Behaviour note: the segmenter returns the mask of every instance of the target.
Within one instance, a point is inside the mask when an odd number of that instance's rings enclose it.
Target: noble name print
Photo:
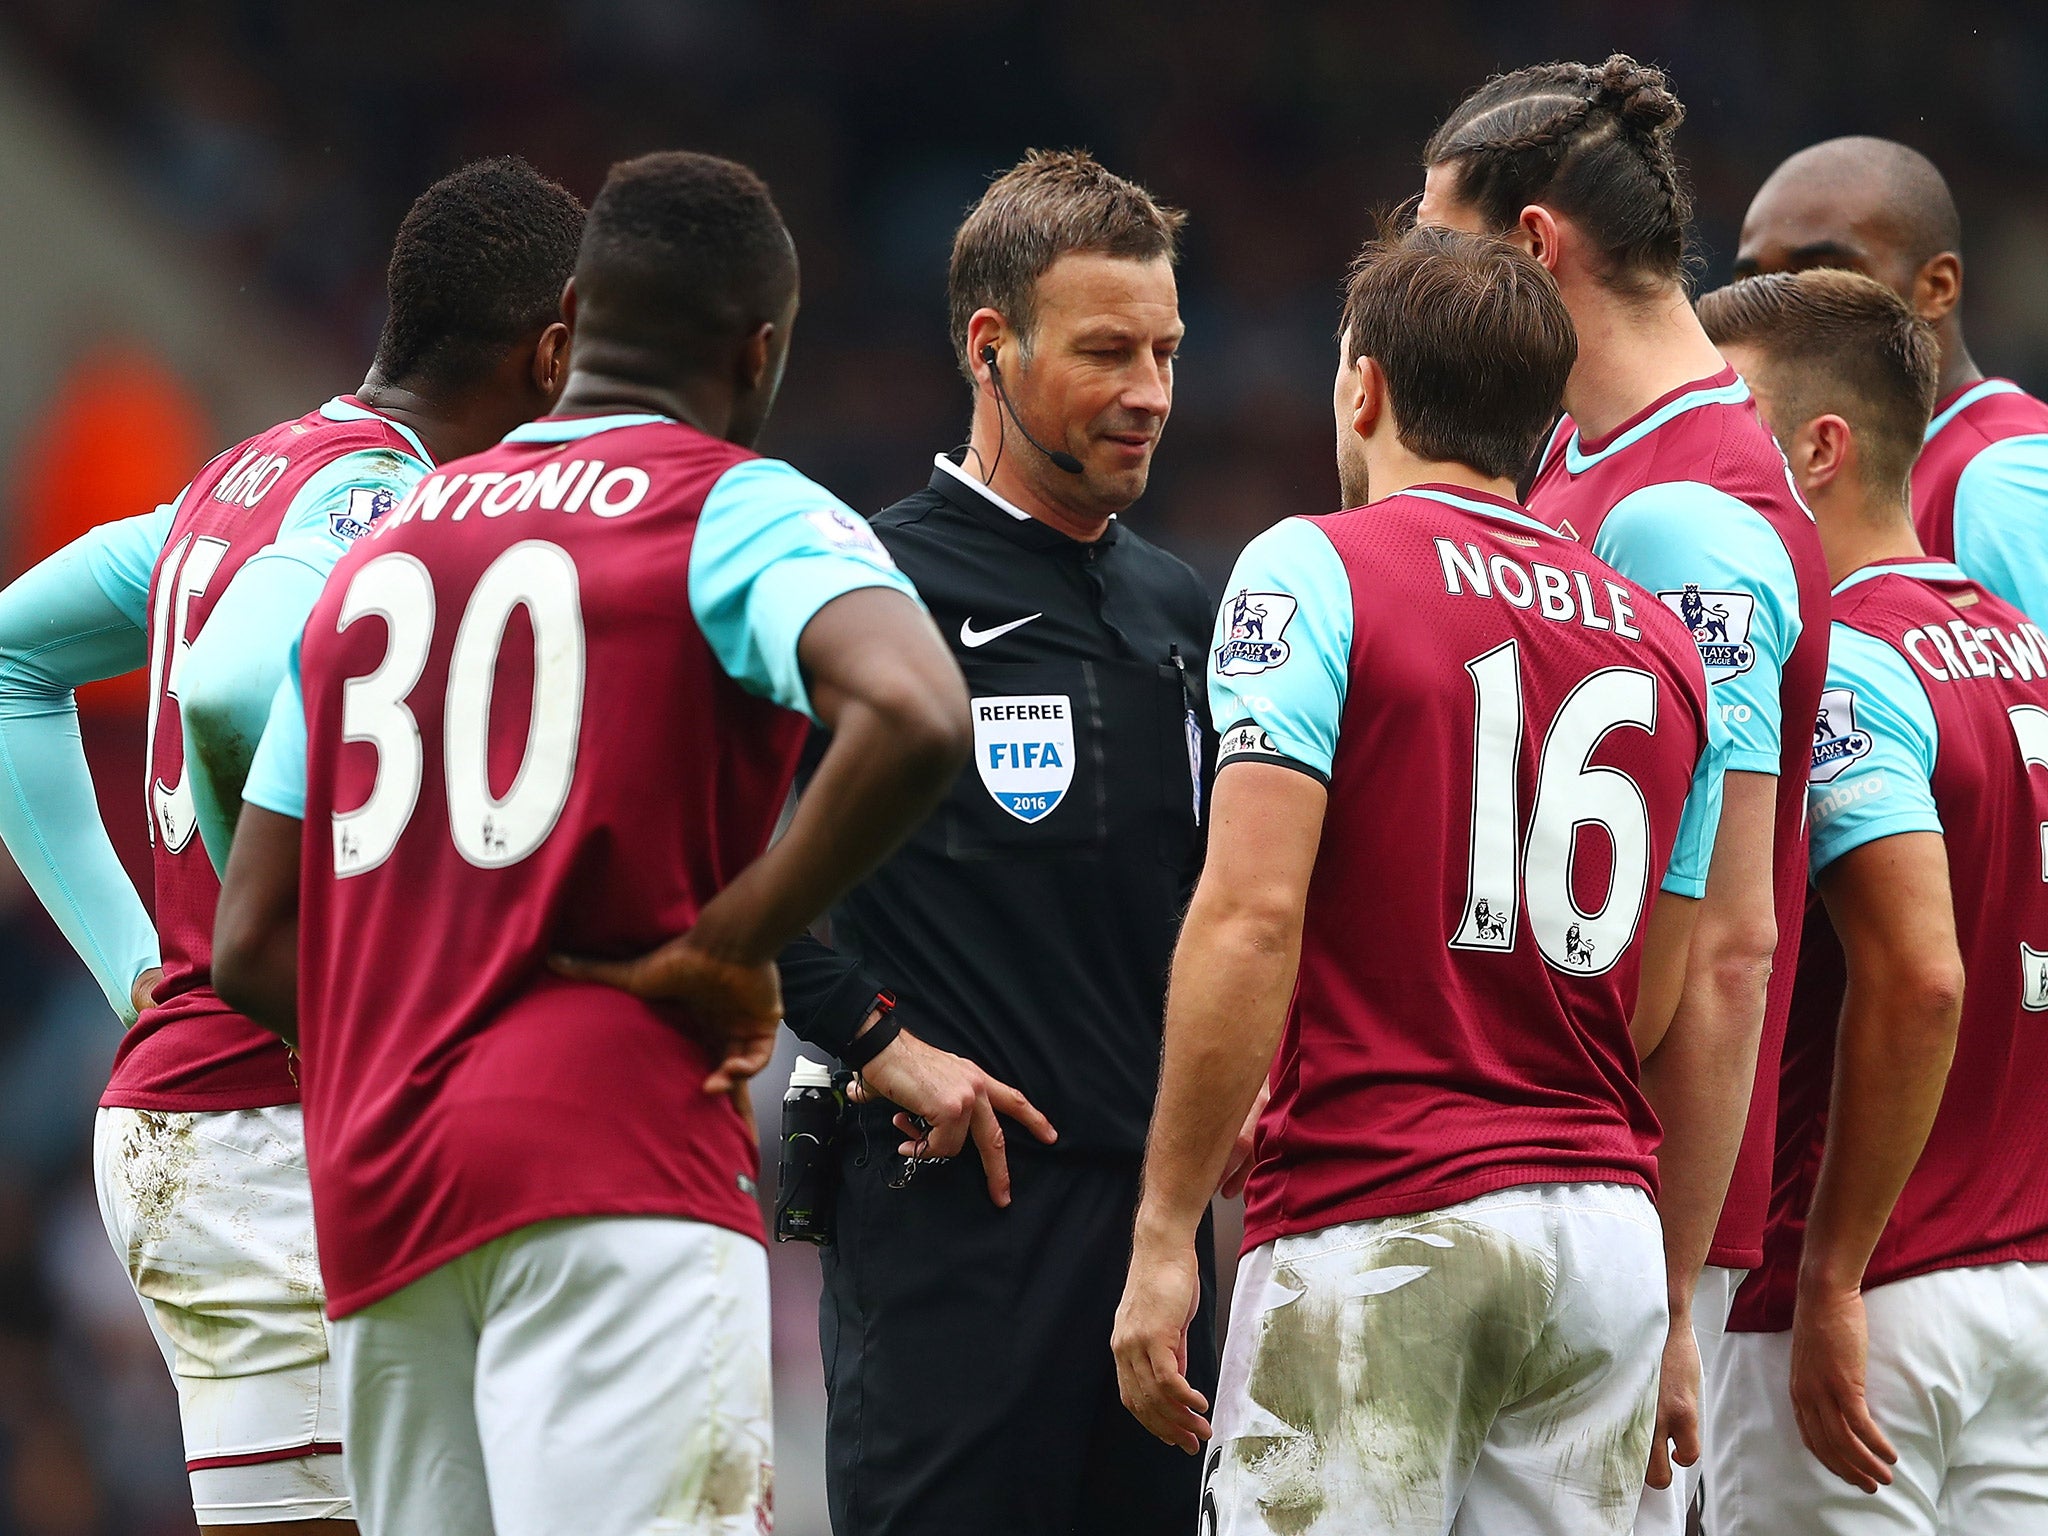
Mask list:
[[[1852,689],[1831,687],[1822,693],[1814,731],[1810,777],[1811,783],[1829,783],[1855,762],[1869,754],[1873,743],[1869,734],[1857,729],[1855,722],[1855,696]]]
[[[1656,596],[1687,625],[1699,650],[1709,684],[1715,684],[1752,670],[1757,655],[1749,637],[1755,606],[1754,596],[1739,592],[1702,589],[1698,584],[1689,583],[1679,590],[1660,590]]]
[[[1283,635],[1297,608],[1296,598],[1286,594],[1242,590],[1228,601],[1228,633],[1216,656],[1216,670],[1220,675],[1232,676],[1256,674],[1285,663],[1291,651]]]
[[[974,697],[972,704],[975,763],[982,782],[996,803],[1020,821],[1033,824],[1055,810],[1073,783],[1074,741],[1070,699],[1064,695]]]

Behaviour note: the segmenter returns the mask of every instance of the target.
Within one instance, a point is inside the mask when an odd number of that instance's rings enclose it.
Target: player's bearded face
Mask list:
[[[1350,338],[1348,331],[1340,340],[1338,369],[1334,385],[1333,402],[1337,463],[1342,504],[1346,508],[1361,506],[1370,501],[1369,477],[1363,443],[1356,429],[1356,416],[1363,394],[1363,384],[1359,367],[1349,361]]]

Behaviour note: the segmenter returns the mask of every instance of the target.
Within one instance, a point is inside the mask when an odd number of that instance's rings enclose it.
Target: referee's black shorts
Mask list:
[[[1140,1167],[1136,1158],[1076,1158],[1044,1153],[1011,1135],[1012,1205],[999,1211],[988,1199],[983,1171],[972,1146],[949,1163],[921,1165],[904,1188],[887,1187],[903,1166],[894,1150],[900,1138],[876,1105],[848,1120],[836,1246],[825,1249],[821,1336],[828,1391],[827,1484],[834,1536],[1190,1536],[1196,1526],[1201,1461],[1152,1439],[1121,1405],[1108,1341],[1127,1270]],[[1189,1378],[1213,1403],[1216,1383],[1213,1247],[1207,1220],[1200,1240],[1203,1297],[1189,1335]]]

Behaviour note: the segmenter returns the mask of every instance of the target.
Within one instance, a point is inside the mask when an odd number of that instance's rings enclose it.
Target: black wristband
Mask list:
[[[881,1017],[869,1028],[848,1043],[839,1053],[842,1064],[859,1073],[897,1038],[904,1026],[896,1011],[896,1001],[892,994],[885,991],[877,993],[869,1011],[879,1010]]]

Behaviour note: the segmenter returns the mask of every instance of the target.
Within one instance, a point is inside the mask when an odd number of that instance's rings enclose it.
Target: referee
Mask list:
[[[832,915],[833,949],[802,940],[783,956],[786,1013],[798,1034],[860,1067],[876,1097],[848,1119],[835,1247],[825,1249],[820,1328],[828,1394],[827,1489],[836,1536],[915,1536],[1188,1533],[1195,1524],[1199,1463],[1152,1439],[1120,1405],[1109,1336],[1128,1255],[1144,1140],[1156,1084],[1165,979],[1180,915],[1198,872],[1213,744],[1202,680],[1213,609],[1195,572],[1116,521],[1141,494],[1171,405],[1173,356],[1182,333],[1173,267],[1182,216],[1083,153],[1034,153],[992,184],[956,234],[949,279],[951,336],[975,398],[968,446],[937,458],[929,485],[879,514],[872,525],[951,641],[973,700],[974,756],[930,821]],[[1189,1379],[1214,1392],[1213,1264],[1204,1245],[1200,1310],[1188,1329]],[[954,1151],[973,1132],[982,1158],[905,1161],[907,1108],[934,1122],[928,1152]],[[1005,1150],[995,1110],[1016,1117]]]

